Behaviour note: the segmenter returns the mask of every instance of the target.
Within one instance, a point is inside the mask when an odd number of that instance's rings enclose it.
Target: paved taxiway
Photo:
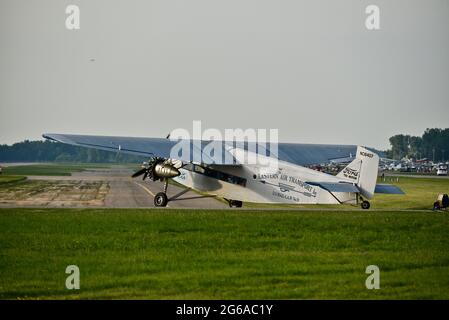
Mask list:
[[[131,179],[133,171],[126,167],[114,166],[107,169],[91,169],[81,172],[77,172],[70,176],[28,176],[28,182],[10,187],[0,189],[0,207],[63,207],[86,208],[153,208],[154,195],[163,190],[163,182],[143,181],[139,178]],[[169,203],[168,208],[229,209],[227,204],[213,197],[203,196],[193,191],[187,191]],[[187,189],[170,184],[167,193],[170,198],[174,197]],[[322,210],[322,208],[284,208],[278,208],[278,210]],[[391,179],[402,179],[402,176],[386,176],[386,184]],[[352,211],[354,208],[337,209],[327,209],[327,210],[346,211]],[[428,178],[448,179],[446,177],[422,176]],[[258,210],[273,210],[273,208],[258,208]],[[384,211],[372,209],[370,211]]]
[[[106,195],[101,200],[99,205],[97,200],[93,206],[86,202],[78,202],[72,198],[68,201],[61,200],[53,202],[49,201],[44,204],[40,203],[36,206],[55,207],[60,207],[62,202],[64,207],[95,207],[118,208],[150,208],[154,207],[154,196],[159,192],[163,191],[163,185],[160,181],[156,182],[146,180],[142,182],[141,178],[131,178],[132,170],[121,167],[115,167],[106,169],[91,169],[81,172],[73,173],[72,176],[30,176],[26,177],[31,181],[61,182],[71,183],[75,186],[82,182],[97,182],[108,186]],[[173,208],[196,208],[219,209],[228,208],[227,204],[213,197],[201,195],[193,191],[171,184],[168,187],[167,194],[169,198],[174,198],[169,202],[168,207]],[[32,200],[25,204],[22,202],[9,201],[0,206],[33,206]]]

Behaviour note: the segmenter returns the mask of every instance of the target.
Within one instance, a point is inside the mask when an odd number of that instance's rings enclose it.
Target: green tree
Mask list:
[[[427,128],[421,137],[400,134],[393,136],[389,139],[391,147],[391,150],[386,151],[388,156],[394,159],[400,159],[404,157],[423,158],[427,158],[436,162],[449,159],[449,128],[444,129],[434,128]]]

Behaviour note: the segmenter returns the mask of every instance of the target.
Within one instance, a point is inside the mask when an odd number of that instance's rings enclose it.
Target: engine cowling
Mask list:
[[[161,178],[172,178],[180,175],[180,171],[178,169],[173,166],[169,164],[168,164],[159,163],[154,166],[154,175],[155,175]]]
[[[144,181],[147,177],[155,181],[159,179],[172,178],[180,175],[180,171],[178,169],[183,164],[176,161],[168,159],[158,157],[154,157],[149,160],[151,161],[143,163],[142,169],[133,174],[132,177],[136,177],[142,175]]]

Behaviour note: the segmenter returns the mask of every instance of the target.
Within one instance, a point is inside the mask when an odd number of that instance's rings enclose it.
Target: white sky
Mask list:
[[[388,137],[397,133],[421,134],[428,127],[449,127],[449,0],[346,1],[250,0],[155,0],[151,1],[77,0],[0,0],[0,143],[11,143],[26,139],[38,139],[45,132],[162,137],[175,128],[191,129],[193,120],[202,120],[204,128],[278,128],[280,141],[288,142],[360,144],[380,148],[388,148]],[[65,6],[76,3],[81,9],[81,30],[70,31],[65,28]],[[365,27],[365,6],[372,4],[380,6],[380,31],[368,31]]]

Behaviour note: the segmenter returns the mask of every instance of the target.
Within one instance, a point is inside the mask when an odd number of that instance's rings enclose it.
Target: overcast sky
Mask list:
[[[11,143],[26,139],[38,139],[45,132],[162,137],[175,128],[191,129],[193,120],[202,120],[204,128],[278,128],[280,141],[293,142],[359,144],[380,148],[388,148],[388,137],[397,133],[421,134],[428,127],[449,127],[449,0],[344,1],[251,0],[194,0],[122,1],[0,0],[0,143]],[[380,6],[380,30],[370,31],[365,28],[365,9],[370,3]],[[67,30],[65,7],[70,4],[77,4],[81,11],[80,30]]]

